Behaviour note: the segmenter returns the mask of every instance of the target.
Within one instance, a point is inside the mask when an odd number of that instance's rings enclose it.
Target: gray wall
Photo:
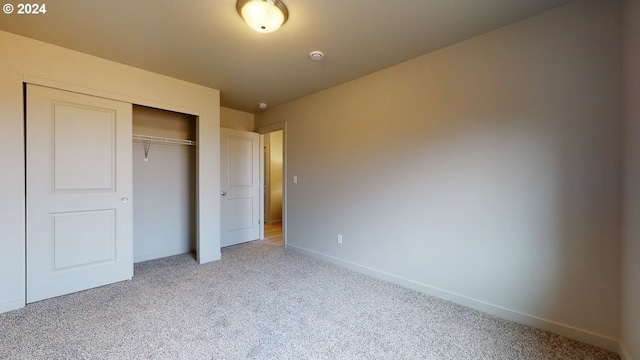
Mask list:
[[[620,97],[621,79],[620,4],[616,1],[585,0],[536,16],[256,115],[256,127],[287,120],[288,186],[288,246],[414,288],[514,320],[530,324],[618,351],[620,287]],[[344,234],[344,245],[337,245],[336,234]],[[290,180],[297,174],[298,185]]]
[[[621,314],[622,342],[629,359],[640,359],[640,3],[636,0],[626,0],[624,4],[624,30],[623,87],[624,91],[623,104],[623,114],[624,154],[623,205],[622,268],[622,299]]]
[[[253,132],[254,130],[254,114],[249,113],[233,109],[222,107],[220,107],[220,127]]]

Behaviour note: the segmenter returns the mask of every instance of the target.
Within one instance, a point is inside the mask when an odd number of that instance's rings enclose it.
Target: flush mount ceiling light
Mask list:
[[[280,28],[280,26],[286,22],[288,18],[288,9],[281,0],[238,0],[236,6],[238,13],[253,30],[263,33],[269,33],[275,31]]]

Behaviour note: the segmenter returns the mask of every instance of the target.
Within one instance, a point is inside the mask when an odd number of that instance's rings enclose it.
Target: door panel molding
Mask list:
[[[220,172],[221,184],[221,247],[233,245],[258,239],[260,235],[259,212],[260,207],[259,154],[259,134],[251,132],[221,128],[221,140],[220,144],[221,152],[221,168]]]
[[[133,276],[133,231],[132,190],[132,104],[34,85],[27,85],[26,155],[27,185],[26,287],[28,303],[129,279]]]

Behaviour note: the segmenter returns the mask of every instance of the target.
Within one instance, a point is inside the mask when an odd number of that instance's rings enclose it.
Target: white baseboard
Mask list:
[[[17,299],[0,303],[0,313],[8,312],[11,311],[19,309],[26,306],[26,299],[24,298],[21,298]]]
[[[188,248],[178,248],[176,249],[168,250],[164,251],[138,255],[134,256],[134,263],[152,260],[161,258],[171,256],[182,254],[189,252],[191,250]]]
[[[309,256],[330,262],[361,273],[365,274],[408,288],[484,312],[508,320],[547,331],[618,353],[620,351],[621,345],[618,340],[599,334],[550,320],[527,314],[472,298],[442,289],[434,287],[371,268],[296,246],[289,244],[285,247]]]
[[[631,356],[628,351],[626,347],[622,341],[620,341],[619,346],[618,354],[620,355],[621,359],[622,360],[632,360]]]

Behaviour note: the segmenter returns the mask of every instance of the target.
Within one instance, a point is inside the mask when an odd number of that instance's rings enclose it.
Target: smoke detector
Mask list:
[[[267,108],[267,104],[263,102],[261,102],[258,104],[258,108],[261,109],[265,109]]]
[[[312,51],[309,55],[309,57],[311,60],[318,61],[322,60],[324,58],[324,54],[320,51]]]

